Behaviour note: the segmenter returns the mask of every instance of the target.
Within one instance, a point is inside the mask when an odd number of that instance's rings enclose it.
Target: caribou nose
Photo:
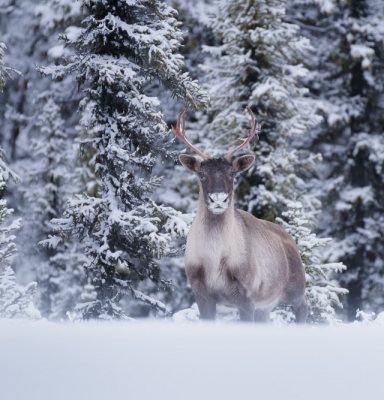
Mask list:
[[[219,192],[217,193],[213,193],[209,194],[209,198],[210,202],[215,203],[227,203],[229,198],[228,193],[223,192]]]

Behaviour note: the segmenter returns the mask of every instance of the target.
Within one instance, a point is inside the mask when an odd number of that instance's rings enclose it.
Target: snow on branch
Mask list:
[[[146,295],[139,291],[134,289],[131,289],[132,294],[134,298],[142,301],[147,304],[151,306],[152,309],[163,312],[165,316],[172,315],[172,312],[169,310],[167,308],[162,302],[151,297]]]
[[[348,290],[339,287],[332,278],[332,273],[339,273],[346,270],[346,266],[341,263],[320,263],[321,255],[317,250],[322,247],[326,246],[332,240],[328,238],[319,238],[306,226],[310,223],[305,216],[301,202],[297,201],[292,201],[287,204],[288,210],[282,214],[288,221],[287,222],[280,218],[276,219],[294,239],[299,249],[301,257],[306,273],[306,295],[309,306],[309,313],[308,320],[314,323],[326,322],[331,323],[337,322],[334,306],[341,308],[343,307],[339,297],[348,293]]]

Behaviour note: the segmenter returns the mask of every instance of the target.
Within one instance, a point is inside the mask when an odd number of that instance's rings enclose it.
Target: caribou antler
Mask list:
[[[187,110],[187,108],[183,109],[178,116],[177,120],[176,129],[172,126],[171,125],[172,131],[179,139],[180,139],[189,147],[205,160],[211,159],[200,151],[195,147],[186,139],[185,134],[185,117],[184,117]],[[182,119],[182,129],[180,129],[180,123]]]
[[[252,119],[252,126],[249,134],[247,138],[243,139],[238,139],[243,141],[243,143],[237,147],[224,157],[228,160],[237,152],[241,149],[245,147],[253,140],[254,140],[255,144],[257,144],[259,139],[258,134],[261,128],[257,123],[257,121],[251,109],[248,106],[246,107]]]

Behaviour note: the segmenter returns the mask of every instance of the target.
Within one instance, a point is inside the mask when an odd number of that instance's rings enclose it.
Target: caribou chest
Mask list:
[[[241,229],[234,220],[213,226],[207,226],[202,217],[197,215],[192,225],[188,236],[185,255],[186,267],[188,270],[188,266],[195,267],[201,266],[204,270],[206,284],[216,290],[228,285],[228,277],[244,264],[246,253],[245,245]]]

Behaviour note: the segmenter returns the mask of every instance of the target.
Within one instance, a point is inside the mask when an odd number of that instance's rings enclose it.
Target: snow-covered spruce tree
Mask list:
[[[321,118],[315,114],[312,102],[306,95],[308,90],[300,86],[299,80],[309,72],[300,64],[311,49],[309,41],[298,36],[299,26],[284,22],[286,0],[243,0],[236,2],[224,0],[217,3],[217,11],[211,18],[210,25],[222,44],[216,47],[204,47],[213,57],[208,59],[203,67],[207,74],[206,83],[211,97],[212,121],[202,129],[201,142],[206,148],[205,154],[225,154],[236,142],[238,138],[246,137],[250,124],[249,114],[245,111],[245,106],[250,106],[261,124],[260,145],[255,151],[256,163],[246,176],[239,178],[236,191],[240,195],[239,204],[255,215],[273,222],[285,207],[287,202],[299,196],[307,211],[307,216],[311,221],[320,204],[316,198],[307,194],[307,182],[303,179],[309,172],[314,170],[318,156],[309,152],[303,153],[292,147],[292,141],[318,123]]]
[[[0,22],[0,38],[8,45],[7,58],[9,65],[21,72],[13,80],[8,82],[0,103],[0,137],[2,145],[7,154],[11,168],[18,172],[18,168],[14,164],[20,157],[25,158],[28,153],[28,149],[26,137],[31,129],[36,112],[34,105],[36,97],[36,93],[40,93],[46,89],[47,85],[33,66],[40,64],[46,57],[48,39],[39,28],[39,25],[34,13],[38,0],[24,1],[10,1],[4,0],[1,5]],[[17,208],[17,195],[12,193],[12,203]],[[13,185],[6,188],[13,193]]]
[[[64,130],[64,122],[61,117],[60,109],[53,99],[49,99],[44,106],[36,124],[40,129],[39,136],[31,140],[31,149],[32,159],[25,162],[22,191],[25,201],[24,210],[26,223],[24,236],[29,235],[33,240],[28,246],[38,284],[38,305],[43,315],[48,318],[64,318],[66,311],[71,311],[70,303],[76,303],[76,293],[80,296],[81,267],[84,260],[80,263],[72,253],[72,247],[68,243],[63,243],[54,236],[47,240],[47,236],[52,235],[53,228],[49,221],[53,218],[61,216],[66,198],[73,193],[72,188],[74,172],[71,166],[69,143]],[[39,242],[44,245],[45,249],[36,247]],[[73,264],[77,264],[77,268]]]
[[[320,234],[334,239],[325,250],[327,259],[331,261],[343,261],[349,269],[339,277],[341,285],[349,290],[344,304],[350,321],[354,321],[357,309],[379,312],[384,307],[384,265],[382,256],[384,251],[384,122],[383,118],[384,112],[384,3],[370,0],[356,0],[352,1],[305,3],[294,1],[290,8],[289,19],[299,24],[305,36],[310,38],[317,52],[305,61],[311,72],[305,79],[312,96],[318,100],[318,105],[324,116],[324,123],[313,130],[307,137],[307,147],[322,153],[321,178],[318,192],[324,205],[320,221]]]
[[[7,44],[8,48],[6,55],[8,64],[22,72],[18,75],[12,76],[13,79],[8,81],[0,100],[0,141],[6,152],[10,168],[17,172],[21,177],[22,183],[27,181],[24,177],[23,166],[31,165],[30,140],[40,135],[40,127],[36,124],[37,118],[41,112],[43,103],[49,98],[53,98],[60,107],[62,116],[65,121],[66,132],[71,140],[78,117],[76,112],[80,95],[77,92],[77,83],[74,77],[69,77],[64,80],[52,90],[52,82],[44,77],[36,70],[35,66],[57,58],[61,50],[57,46],[58,34],[63,33],[68,24],[74,24],[80,3],[75,0],[51,0],[43,1],[39,0],[21,1],[6,0],[1,2],[0,23],[0,38]],[[23,221],[22,228],[18,234],[16,240],[18,251],[15,257],[15,270],[19,282],[26,284],[31,280],[36,280],[32,266],[40,264],[37,241],[30,240],[42,232],[41,227],[37,226],[31,215],[29,205],[25,203],[19,189],[23,185],[14,185],[10,183],[7,187],[4,195],[15,210],[16,218],[21,217]],[[44,288],[38,285],[37,292]],[[50,9],[49,4],[57,4]],[[41,12],[45,8],[45,15]]]
[[[301,203],[292,201],[287,203],[288,211],[281,213],[288,222],[278,217],[277,220],[295,240],[300,252],[301,257],[306,273],[306,296],[309,308],[309,312],[307,321],[310,323],[331,323],[336,322],[335,311],[334,307],[342,308],[339,296],[349,293],[346,289],[339,288],[337,282],[333,280],[333,273],[345,270],[347,268],[341,263],[321,263],[321,258],[318,252],[318,248],[326,246],[333,239],[327,238],[319,238],[313,233],[309,227],[309,222],[306,217]]]
[[[36,282],[31,282],[24,288],[19,288],[15,281],[15,274],[12,268],[9,264],[13,255],[18,251],[14,242],[15,236],[10,233],[20,228],[20,223],[21,219],[16,219],[9,226],[4,226],[4,221],[12,215],[13,210],[7,208],[7,201],[1,198],[0,203],[0,317],[38,319],[40,315],[39,311],[34,308],[32,300],[36,290]],[[8,168],[4,160],[4,151],[0,147],[0,190],[4,190],[7,182],[11,177],[15,182],[19,181],[18,175]],[[8,75],[8,71],[12,69],[4,65],[3,58],[3,51],[6,47],[0,42],[0,91],[5,86],[5,79]]]
[[[68,26],[74,24],[79,19],[80,5],[77,0],[51,0],[43,1],[39,0],[21,1],[5,0],[1,2],[0,23],[0,38],[8,47],[7,56],[8,64],[20,72],[6,86],[0,102],[0,137],[3,147],[7,154],[11,168],[19,173],[18,160],[29,158],[29,142],[30,134],[36,134],[35,120],[41,110],[38,98],[52,96],[63,109],[68,128],[70,119],[76,119],[76,98],[77,88],[75,79],[66,79],[53,93],[51,89],[52,83],[46,79],[36,70],[35,65],[40,65],[48,59],[55,60],[60,54],[65,55],[58,43],[58,34],[62,34]],[[17,190],[10,186],[6,189],[12,192],[12,203],[18,213],[18,201]]]
[[[8,209],[6,200],[2,199],[0,201],[0,318],[16,318],[37,319],[41,318],[39,311],[33,306],[33,300],[36,290],[37,282],[31,282],[24,288],[17,286],[15,278],[15,274],[11,266],[9,266],[10,260],[17,250],[16,246],[13,242],[16,236],[8,234],[20,228],[20,219],[16,219],[9,226],[4,226],[5,220],[13,214],[13,209]]]
[[[4,222],[12,215],[13,210],[7,208],[7,201],[1,198],[0,203],[0,317],[37,319],[41,317],[39,311],[34,308],[33,303],[33,297],[36,291],[37,282],[30,282],[24,289],[17,286],[15,279],[15,274],[12,268],[9,264],[12,257],[17,251],[14,241],[15,237],[12,232],[19,229],[21,219],[17,219],[7,226],[4,226]],[[20,178],[7,167],[4,162],[4,152],[0,147],[0,190],[4,190],[6,183],[10,177],[17,182]]]
[[[79,106],[83,107],[90,102],[94,103],[92,117],[89,124],[96,134],[91,141],[98,150],[95,160],[96,169],[101,181],[101,188],[97,196],[79,195],[68,201],[65,218],[53,220],[62,235],[76,235],[84,242],[88,259],[85,268],[97,293],[97,299],[84,304],[81,311],[84,318],[122,318],[124,313],[116,304],[125,292],[159,310],[166,312],[165,305],[137,290],[137,283],[147,278],[157,283],[165,283],[154,258],[171,252],[171,237],[185,234],[187,227],[180,214],[171,208],[158,205],[148,197],[161,182],[161,178],[149,175],[158,155],[168,155],[166,142],[160,140],[168,130],[158,109],[159,99],[145,95],[145,84],[151,80],[159,80],[164,87],[193,107],[198,108],[206,105],[207,97],[187,74],[180,72],[183,65],[182,57],[174,54],[182,37],[173,9],[158,0],[140,0],[129,2],[118,0],[83,2],[91,14],[83,22],[84,28],[76,38],[67,39],[67,45],[75,49],[73,61],[63,65],[42,68],[42,72],[52,75],[54,80],[59,80],[68,74],[75,74],[80,86],[86,84],[86,96]]]

